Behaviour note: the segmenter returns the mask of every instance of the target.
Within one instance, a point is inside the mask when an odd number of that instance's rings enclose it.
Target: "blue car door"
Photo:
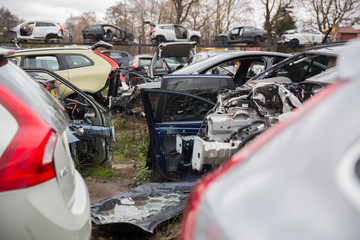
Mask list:
[[[209,100],[182,92],[156,89],[148,89],[142,91],[142,99],[144,104],[144,108],[149,129],[150,140],[147,161],[147,165],[152,171],[152,180],[159,180],[163,179],[174,180],[178,180],[198,177],[201,173],[193,170],[191,165],[192,147],[193,139],[198,133],[207,112],[213,108],[215,104]]]

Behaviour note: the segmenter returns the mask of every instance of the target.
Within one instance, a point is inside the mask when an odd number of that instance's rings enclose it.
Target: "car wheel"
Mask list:
[[[295,38],[296,39],[292,39],[291,42],[292,45],[297,46],[299,45],[299,40]]]
[[[192,36],[190,39],[190,41],[194,41],[198,43],[200,43],[200,38],[195,36]]]
[[[156,41],[161,42],[165,42],[166,40],[164,36],[157,36],[155,39]]]
[[[46,42],[47,41],[54,38],[58,38],[59,37],[55,34],[47,34],[45,38]]]
[[[258,43],[259,43],[263,40],[262,39],[260,36],[256,36],[255,38],[255,42]]]

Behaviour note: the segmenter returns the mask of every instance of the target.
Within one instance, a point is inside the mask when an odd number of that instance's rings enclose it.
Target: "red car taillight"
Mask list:
[[[10,142],[4,150],[0,158],[0,191],[14,190],[29,187],[53,179],[55,175],[53,164],[53,155],[57,138],[58,137],[43,120],[34,113],[31,109],[8,90],[0,86],[0,103],[13,117],[16,121],[18,125],[16,132]]]
[[[63,31],[63,28],[61,24],[60,23],[56,23],[60,26],[60,31]]]
[[[197,238],[193,236],[195,224],[196,224],[197,210],[199,204],[204,193],[211,183],[215,181],[229,170],[240,162],[248,158],[264,145],[290,125],[296,121],[320,102],[326,98],[345,83],[340,83],[335,85],[331,85],[313,97],[311,100],[304,103],[301,109],[294,109],[297,113],[292,115],[285,121],[279,122],[274,126],[268,129],[257,138],[248,144],[246,148],[237,152],[223,165],[204,176],[201,180],[194,188],[189,198],[182,222],[181,234],[179,238],[181,240],[191,240]]]
[[[101,52],[97,51],[94,52],[94,53],[108,61],[111,65],[111,72],[118,68],[118,65],[115,60],[114,60],[110,57]]]
[[[264,33],[266,36],[268,32],[266,29]]]
[[[152,30],[152,34],[154,34],[156,31],[157,30]]]
[[[132,69],[137,69],[139,65],[139,58],[137,58],[137,61],[133,64]]]

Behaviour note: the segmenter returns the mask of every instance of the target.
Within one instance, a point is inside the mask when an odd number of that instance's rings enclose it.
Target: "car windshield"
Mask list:
[[[140,58],[139,61],[139,66],[150,66],[151,62],[152,59],[150,58]]]
[[[277,77],[286,77],[290,78],[294,82],[300,82],[305,80],[310,77],[314,76],[326,70],[335,66],[336,62],[336,57],[334,56],[321,55],[311,54],[305,54],[304,57],[298,60],[276,69],[272,73],[268,74],[266,78]],[[257,78],[258,81],[263,78]]]
[[[200,74],[199,69],[204,69],[211,66],[216,64],[218,62],[224,61],[228,59],[229,57],[229,53],[220,53],[220,54],[212,56],[208,58],[198,62],[194,63],[183,68],[172,73],[175,74],[192,74],[196,72]]]

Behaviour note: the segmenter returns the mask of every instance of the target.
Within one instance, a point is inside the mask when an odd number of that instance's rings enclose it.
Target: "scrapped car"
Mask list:
[[[295,46],[309,44],[313,44],[313,45],[322,43],[324,36],[324,34],[316,33],[302,33],[298,32],[295,30],[287,30],[279,36],[278,41],[277,39],[278,44],[285,45]]]
[[[83,91],[92,96],[102,104],[106,104],[110,93],[114,92],[112,81],[117,81],[115,71],[119,67],[115,61],[99,51],[94,51],[87,47],[59,47],[57,48],[49,48],[27,49],[19,50],[7,57],[21,68],[44,68],[55,72],[76,86]],[[60,95],[62,99],[71,98],[77,94],[71,89],[60,83]]]
[[[123,73],[126,83],[130,86],[132,86],[145,82],[145,77],[143,76],[147,76],[147,73],[153,57],[153,55],[145,54],[143,54],[139,55],[134,55],[128,63],[122,67]]]
[[[62,39],[64,35],[63,31],[63,27],[58,23],[50,21],[29,21],[20,24],[13,28],[7,29],[11,32],[17,33],[16,34],[16,39],[21,40],[43,40],[58,39]]]
[[[143,101],[150,134],[150,144],[149,151],[153,153],[149,156],[150,167],[168,179],[175,179],[188,178],[194,175],[200,175],[209,170],[217,167],[229,159],[235,152],[243,147],[276,122],[281,121],[296,108],[300,107],[305,100],[315,95],[324,88],[324,83],[314,81],[305,84],[306,79],[300,80],[281,75],[273,78],[252,81],[236,88],[235,90],[221,92],[217,97],[216,105],[213,99],[212,104],[193,95],[186,96],[182,90],[176,92],[156,90],[142,90]],[[324,71],[317,71],[317,75],[332,69],[324,65]],[[332,55],[339,54],[340,49]],[[316,75],[314,70],[312,77]],[[278,67],[280,63],[273,67]],[[174,102],[180,103],[175,105]]]
[[[68,125],[69,145],[74,162],[77,169],[81,169],[85,167],[96,165],[101,165],[107,167],[111,167],[112,166],[115,137],[114,130],[109,114],[108,110],[90,96],[85,93],[69,82],[57,74],[46,69],[41,69],[37,68],[33,69],[25,68],[24,70],[35,80],[41,84],[53,94],[63,106],[70,118]],[[68,98],[62,101],[58,94],[59,90],[57,86],[59,83],[73,90],[75,94],[72,99]],[[55,81],[55,87],[50,81]]]
[[[360,233],[359,203],[358,198],[360,193],[359,182],[360,129],[358,124],[360,116],[355,110],[359,105],[360,77],[360,41],[348,46],[339,60],[339,82],[330,86],[302,106],[293,116],[271,128],[233,156],[226,164],[204,177],[193,190],[183,218],[181,239],[245,239],[251,237],[257,239],[357,239]]]
[[[198,43],[200,42],[201,36],[200,32],[196,31],[190,30],[182,26],[175,24],[159,24],[154,27],[150,34],[150,37],[151,41],[160,43],[162,42],[181,41],[179,42],[188,41],[194,41]]]
[[[265,41],[267,38],[267,30],[263,30],[255,28],[256,27],[246,26],[242,26],[234,28],[227,33],[220,34],[215,37],[215,41],[223,43],[259,43]]]
[[[299,82],[303,81],[312,76],[314,76],[332,67],[336,66],[337,57],[344,47],[344,41],[340,42],[327,43],[319,45],[309,48],[305,51],[294,55],[287,59],[279,63],[272,68],[268,69],[257,75],[252,78],[248,83],[254,83],[267,78],[280,77],[286,77],[290,78],[294,82]]]
[[[120,42],[127,41],[131,42],[135,39],[134,38],[133,34],[126,31],[117,26],[110,24],[94,24],[96,25],[91,25],[86,27],[83,31],[83,37],[84,41],[89,40],[97,42],[98,41],[102,40],[108,42]]]
[[[0,164],[1,171],[0,178],[1,219],[0,230],[2,239],[90,239],[91,235],[90,200],[87,188],[83,179],[75,168],[68,146],[68,141],[66,130],[69,120],[65,111],[47,90],[31,79],[27,74],[5,58],[4,55],[9,53],[8,50],[0,49],[0,113],[1,117]]]
[[[259,51],[227,51],[216,55],[199,62],[189,65],[171,73],[172,75],[203,74],[212,74],[229,75],[234,79],[234,83],[238,86],[242,85],[251,78],[257,74],[265,70],[270,68],[277,63],[291,56],[291,55],[282,53]]]
[[[119,67],[123,64],[127,64],[132,58],[132,55],[127,52],[123,51],[111,50],[103,50],[105,51],[100,51],[104,54],[110,57],[114,60],[115,60]]]

